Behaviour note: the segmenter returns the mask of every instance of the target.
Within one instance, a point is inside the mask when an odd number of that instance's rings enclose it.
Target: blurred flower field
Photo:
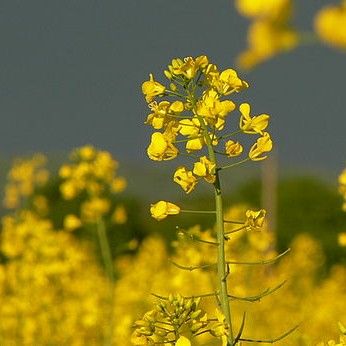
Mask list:
[[[126,208],[118,201],[127,181],[115,173],[118,165],[109,153],[88,146],[72,151],[71,160],[61,166],[57,177],[45,168],[45,158],[41,155],[15,161],[9,173],[4,198],[7,211],[3,216],[1,229],[0,306],[1,323],[0,327],[1,345],[104,345],[110,342],[114,345],[131,345],[134,324],[158,299],[152,293],[164,296],[178,292],[186,297],[212,292],[215,274],[211,270],[182,271],[171,263],[176,262],[191,266],[207,263],[214,256],[215,248],[192,240],[196,238],[207,241],[211,238],[212,229],[202,229],[199,225],[178,231],[178,237],[170,245],[158,234],[147,237],[139,244],[126,224]],[[334,264],[327,273],[323,272],[324,254],[318,241],[307,234],[301,234],[290,244],[291,252],[277,263],[260,267],[242,266],[232,267],[232,295],[240,298],[248,296],[254,299],[232,301],[236,323],[240,325],[242,311],[246,310],[248,317],[247,330],[251,331],[251,337],[272,337],[300,322],[299,328],[286,339],[279,341],[277,345],[315,345],[324,340],[339,339],[339,323],[345,324],[346,267],[342,264]],[[227,251],[231,257],[239,260],[268,259],[277,253],[274,246],[274,235],[264,226],[261,231],[238,234],[228,243]],[[120,254],[114,254],[114,277],[110,278],[104,268],[96,235],[97,219],[101,214],[104,218],[109,232],[128,232],[128,237],[117,244],[125,250]],[[243,203],[226,211],[226,217],[241,218],[248,208]],[[207,336],[195,340],[195,345],[219,345],[218,341]],[[213,313],[213,296],[203,301],[203,309]],[[340,192],[345,193],[344,172],[340,177]],[[93,170],[95,162],[102,162],[98,170]],[[342,235],[340,245],[345,246]],[[263,297],[255,298],[260,293],[264,293]]]

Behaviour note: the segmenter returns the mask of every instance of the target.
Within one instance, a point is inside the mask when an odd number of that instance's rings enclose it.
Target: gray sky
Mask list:
[[[1,44],[0,63],[0,99],[1,119],[0,152],[1,156],[21,155],[34,151],[50,152],[67,151],[74,147],[88,143],[112,151],[120,160],[147,162],[145,151],[152,130],[143,124],[148,112],[139,87],[152,71],[158,79],[162,70],[172,58],[205,54],[222,68],[232,67],[235,56],[245,45],[245,34],[248,22],[235,12],[231,1],[189,0],[139,0],[109,1],[73,0],[45,1],[2,0],[0,6],[0,40]],[[321,46],[302,47],[290,54],[280,56],[243,76],[252,86],[243,96],[251,103],[255,113],[267,112],[272,115],[271,132],[278,148],[281,162],[288,166],[339,172],[346,165],[346,95],[345,91],[346,55]],[[325,1],[307,0],[300,4],[297,22],[305,28],[311,27],[311,14],[321,6]]]

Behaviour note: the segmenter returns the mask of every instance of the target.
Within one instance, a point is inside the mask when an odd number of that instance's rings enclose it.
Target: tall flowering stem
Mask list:
[[[178,166],[172,178],[187,194],[191,193],[202,180],[214,189],[215,210],[186,210],[171,202],[162,201],[152,204],[150,210],[152,217],[160,221],[171,215],[187,212],[215,215],[215,239],[206,243],[216,245],[218,250],[216,262],[190,267],[174,263],[179,269],[192,270],[197,269],[201,270],[217,268],[217,291],[210,294],[216,297],[221,311],[217,310],[216,317],[209,319],[207,315],[196,309],[199,301],[189,301],[179,296],[168,298],[169,303],[163,302],[158,306],[158,310],[152,311],[136,324],[137,328],[134,334],[134,344],[139,345],[152,342],[159,344],[190,345],[190,341],[181,335],[187,325],[193,337],[206,333],[221,339],[223,346],[237,345],[240,341],[245,322],[245,314],[239,331],[235,334],[229,300],[234,295],[228,293],[227,283],[229,272],[229,266],[239,264],[228,260],[225,245],[231,234],[224,232],[224,224],[231,222],[238,224],[240,222],[224,219],[222,192],[220,178],[221,170],[232,168],[248,161],[260,161],[266,158],[266,153],[272,150],[272,143],[269,133],[265,132],[270,118],[268,114],[251,115],[249,103],[241,103],[238,108],[232,100],[226,98],[249,87],[248,83],[240,79],[232,68],[221,71],[204,56],[194,58],[174,59],[164,72],[169,81],[169,88],[155,80],[151,73],[149,79],[142,84],[142,90],[151,112],[147,117],[146,123],[155,129],[147,150],[148,157],[155,161],[173,160],[179,155],[190,156],[194,161],[192,170],[185,166]],[[265,210],[253,211],[248,210],[237,231],[259,228],[263,223]],[[237,107],[239,111],[239,122],[235,129],[227,129],[226,119]],[[240,142],[239,136],[250,139],[250,144]],[[169,327],[164,334],[160,328],[163,324]],[[187,313],[191,313],[191,319],[186,319]],[[176,306],[180,306],[179,311],[174,312]]]

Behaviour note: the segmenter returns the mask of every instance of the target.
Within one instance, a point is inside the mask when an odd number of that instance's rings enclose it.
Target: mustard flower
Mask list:
[[[342,232],[338,234],[338,245],[342,247],[346,247],[346,232]]]
[[[269,21],[261,20],[255,20],[249,27],[247,34],[248,48],[237,57],[237,64],[244,69],[250,69],[263,62],[273,57],[278,54],[292,50],[298,45],[298,33],[292,28],[286,25],[278,25]]]
[[[181,186],[183,190],[187,193],[190,193],[195,187],[197,183],[197,179],[196,178],[191,171],[188,171],[185,167],[181,166],[179,167],[178,167],[174,175],[174,182],[175,182]]]
[[[334,47],[342,49],[346,49],[346,1],[339,5],[329,5],[321,9],[317,14],[315,18],[314,23],[315,30],[321,40],[326,43]]]
[[[196,176],[202,177],[209,183],[214,183],[216,178],[215,173],[216,164],[211,162],[206,156],[202,156],[204,157],[201,157],[199,162],[194,163],[194,167],[193,172]]]
[[[163,220],[165,218],[169,215],[176,215],[180,213],[180,207],[172,203],[165,201],[159,201],[158,203],[152,204],[150,209],[151,215],[154,218],[159,221]]]
[[[110,202],[108,199],[104,198],[97,197],[93,197],[93,198],[84,202],[81,206],[81,212],[83,221],[92,223],[97,222],[99,218],[100,218],[109,212],[110,206]]]
[[[208,89],[203,95],[202,99],[197,103],[196,112],[198,116],[203,116],[206,121],[209,125],[214,126],[219,130],[222,130],[225,121],[224,119],[229,113],[235,109],[235,105],[231,100],[220,101],[217,91],[212,89]]]
[[[258,211],[248,210],[246,212],[246,220],[245,225],[250,229],[257,229],[262,227],[264,223],[266,212],[264,209],[262,209]]]
[[[246,17],[267,19],[272,21],[281,22],[287,20],[291,14],[292,10],[292,0],[236,0],[235,5],[237,9],[240,14]]]
[[[191,119],[184,119],[179,121],[179,133],[185,136],[194,137],[199,135],[201,131],[200,123],[197,117],[195,117]]]
[[[247,82],[240,79],[236,71],[232,69],[227,69],[223,71],[218,75],[214,75],[214,78],[212,80],[212,86],[216,88],[219,93],[223,95],[228,95],[233,92],[239,92],[249,86]]]
[[[339,185],[339,193],[343,196],[344,200],[343,207],[342,207],[345,212],[346,210],[346,169],[344,169],[342,173],[340,175],[338,179]]]
[[[112,222],[116,224],[123,224],[127,222],[127,214],[126,210],[123,205],[120,205],[116,207],[111,217]]]
[[[152,134],[151,138],[151,142],[147,149],[147,153],[150,159],[157,161],[168,160],[174,159],[178,154],[178,150],[167,138],[165,135],[159,132],[156,132]]]
[[[243,151],[243,147],[239,142],[231,140],[228,140],[225,144],[225,150],[226,154],[230,157],[235,157],[240,155]]]
[[[173,59],[171,65],[168,66],[168,71],[165,71],[165,75],[169,78],[172,78],[173,75],[176,76],[182,75],[188,79],[193,79],[196,75],[199,69],[203,68],[208,65],[208,58],[204,55],[203,55],[196,58],[188,57],[184,58],[184,60],[180,59]]]
[[[271,151],[272,147],[272,142],[269,136],[266,132],[264,136],[259,138],[256,142],[251,148],[249,154],[249,158],[254,161],[259,161],[263,160],[267,158],[267,156],[261,156],[264,152],[268,152]]]
[[[158,82],[155,81],[153,76],[151,73],[149,81],[145,81],[142,85],[142,91],[145,96],[145,98],[148,103],[152,101],[154,98],[156,96],[164,94],[165,90],[166,90],[165,86],[164,86]]]
[[[272,149],[272,141],[269,134],[270,133],[264,132],[262,137],[258,138],[256,142],[251,148],[249,154],[249,158],[254,161],[259,161],[263,160],[267,158],[267,156],[261,156],[262,154],[266,152],[270,152]]]
[[[257,116],[250,117],[250,106],[248,103],[244,103],[239,106],[240,113],[241,111],[240,123],[239,125],[241,130],[245,133],[252,134],[258,133],[259,134],[263,134],[263,130],[265,130],[268,125],[269,120],[270,116],[266,114],[262,114]]]
[[[158,103],[154,101],[148,105],[150,109],[151,109],[153,113],[149,114],[145,123],[152,125],[156,129],[161,129],[166,125],[168,121],[174,121],[174,115],[180,114],[184,109],[184,104],[180,101],[176,101],[172,103],[165,101]]]
[[[69,231],[73,231],[81,227],[82,226],[82,222],[81,221],[76,215],[72,214],[69,214],[65,216],[63,223],[64,229]]]

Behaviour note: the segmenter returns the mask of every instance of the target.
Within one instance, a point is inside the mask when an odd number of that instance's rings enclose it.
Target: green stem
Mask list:
[[[109,303],[110,313],[110,319],[107,333],[105,337],[104,344],[106,346],[112,346],[113,342],[114,316],[113,310],[114,306],[114,270],[111,251],[107,236],[106,231],[104,220],[100,217],[97,222],[96,226],[97,228],[97,232],[101,253],[103,264],[106,272],[110,281]]]
[[[234,338],[232,325],[230,305],[229,303],[227,285],[227,266],[225,258],[225,249],[224,226],[223,206],[221,186],[219,176],[219,171],[217,168],[215,174],[214,190],[216,213],[216,228],[218,248],[217,255],[218,256],[217,263],[217,277],[219,289],[219,296],[222,312],[225,317],[226,322],[229,327],[228,346],[232,346],[234,343]],[[204,131],[205,139],[208,148],[209,160],[217,166],[217,162],[211,139],[208,132],[208,129],[201,116],[197,115],[200,123]]]

